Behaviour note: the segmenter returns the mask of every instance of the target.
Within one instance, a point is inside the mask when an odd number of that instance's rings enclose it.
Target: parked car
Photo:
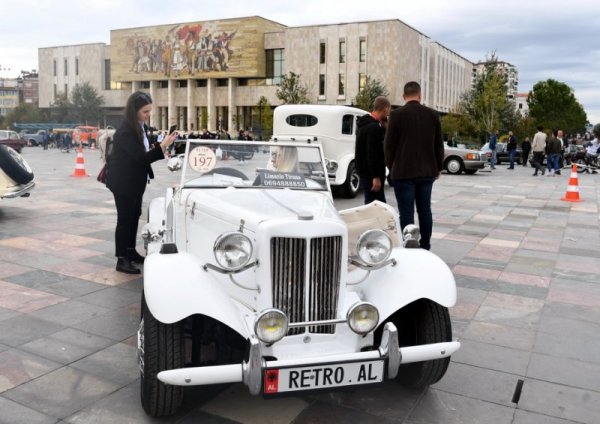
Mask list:
[[[338,212],[333,204],[322,146],[311,142],[251,142],[187,139],[186,153],[169,159],[169,169],[182,171],[180,183],[149,203],[148,222],[142,230],[146,250],[138,345],[142,406],[151,417],[175,414],[181,405],[185,386],[244,382],[251,394],[267,396],[377,383],[393,378],[409,386],[424,387],[441,380],[459,343],[453,340],[448,308],[456,302],[456,285],[449,267],[432,252],[418,248],[418,227],[409,225],[401,235],[396,209],[380,202]],[[259,145],[252,159],[244,163],[218,157],[216,149],[232,151]]]
[[[3,145],[8,146],[15,150],[19,153],[21,152],[23,147],[27,145],[27,141],[20,137],[15,131],[9,130],[0,130],[0,144]]]
[[[459,174],[463,172],[470,175],[475,174],[478,170],[483,169],[486,163],[485,157],[479,151],[458,147],[449,147],[447,142],[444,142],[444,169],[451,174]]]
[[[506,149],[506,143],[497,142],[496,151],[496,164],[501,164],[502,162],[509,163],[509,157],[508,152]],[[484,144],[480,151],[481,154],[486,156],[488,163],[491,159],[491,150],[489,147],[489,142]],[[520,147],[517,147],[515,157],[515,163],[520,164],[522,163],[522,151]]]
[[[275,108],[273,118],[273,140],[282,141],[311,141],[322,145],[327,166],[327,171],[334,194],[351,199],[356,196],[359,186],[359,177],[355,169],[354,156],[355,151],[356,123],[357,118],[369,113],[363,110],[351,107],[335,105],[316,105],[297,104],[293,105],[282,105]]]
[[[27,141],[29,145],[34,146],[43,145],[44,139],[48,133],[46,130],[36,130],[38,131],[32,133],[28,133],[26,132],[22,133],[22,138]]]
[[[33,172],[27,163],[17,151],[7,145],[0,144],[0,198],[8,198],[25,197],[29,195],[35,184],[33,180]]]

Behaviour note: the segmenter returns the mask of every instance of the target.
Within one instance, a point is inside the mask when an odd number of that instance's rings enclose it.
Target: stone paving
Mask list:
[[[518,166],[513,172],[501,166],[496,171],[467,176],[443,175],[434,186],[434,232],[432,248],[453,269],[458,287],[458,303],[451,311],[454,333],[463,342],[444,379],[427,390],[406,390],[389,381],[380,386],[332,393],[267,400],[249,395],[244,385],[187,388],[184,408],[177,416],[162,420],[148,419],[140,405],[135,343],[142,278],[114,272],[113,237],[116,216],[111,193],[94,180],[100,166],[99,152],[85,151],[85,167],[91,178],[72,178],[76,154],[27,147],[23,153],[35,172],[37,185],[30,198],[0,200],[0,424],[90,423],[348,423],[494,423],[532,424],[599,423],[600,417],[600,289],[599,175],[579,174],[580,204],[561,201],[568,185],[569,169],[559,177],[533,177],[531,168]],[[160,162],[154,166],[157,176],[145,194],[146,203],[178,179]],[[339,209],[361,204],[360,199],[335,201]],[[524,382],[519,400],[513,397],[519,379]],[[393,194],[388,188],[387,199],[395,205]]]

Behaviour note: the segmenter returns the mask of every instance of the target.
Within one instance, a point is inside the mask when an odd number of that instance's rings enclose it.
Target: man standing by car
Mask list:
[[[443,168],[444,150],[440,120],[439,115],[436,111],[421,104],[421,86],[416,82],[412,81],[407,83],[404,87],[403,97],[406,104],[390,113],[384,144],[385,162],[390,170],[391,177],[394,183],[394,189],[400,214],[400,223],[403,230],[408,225],[414,223],[414,208],[416,203],[417,211],[421,233],[420,247],[429,250],[432,231],[431,195],[433,183],[439,176]]]
[[[528,159],[529,157],[529,153],[531,150],[531,143],[529,139],[529,137],[525,137],[524,142],[523,140],[521,148],[522,150],[522,164],[523,166],[527,166]]]
[[[545,170],[542,165],[545,150],[546,146],[546,141],[547,135],[543,132],[543,128],[541,125],[537,127],[538,132],[534,136],[532,146],[533,157],[532,158],[532,164],[536,169],[533,176],[537,176],[539,171],[541,171],[543,176],[545,174]]]
[[[489,143],[489,147],[491,151],[491,159],[490,163],[491,165],[491,169],[495,169],[496,161],[497,145],[499,130],[495,130],[490,136]]]
[[[517,151],[517,141],[512,131],[509,131],[509,136],[507,144],[507,149],[509,156],[509,165],[508,169],[514,169],[515,156]]]
[[[382,96],[375,97],[372,113],[364,115],[357,120],[357,131],[355,147],[355,158],[356,170],[360,178],[360,187],[363,188],[365,205],[375,200],[386,202],[384,191],[385,173],[385,166],[383,144],[385,129],[379,124],[383,119],[387,118],[390,108],[390,103],[388,99]]]

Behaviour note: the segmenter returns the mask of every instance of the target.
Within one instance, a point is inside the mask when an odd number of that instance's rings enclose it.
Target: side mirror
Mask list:
[[[169,158],[167,165],[168,169],[172,172],[174,172],[181,169],[183,165],[184,155],[182,155],[184,154]]]

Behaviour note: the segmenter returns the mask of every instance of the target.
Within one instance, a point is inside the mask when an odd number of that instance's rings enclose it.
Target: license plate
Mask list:
[[[297,391],[323,389],[346,386],[378,383],[383,381],[384,373],[384,360],[373,361],[319,365],[289,368],[269,368],[264,370],[264,394],[272,394]]]

